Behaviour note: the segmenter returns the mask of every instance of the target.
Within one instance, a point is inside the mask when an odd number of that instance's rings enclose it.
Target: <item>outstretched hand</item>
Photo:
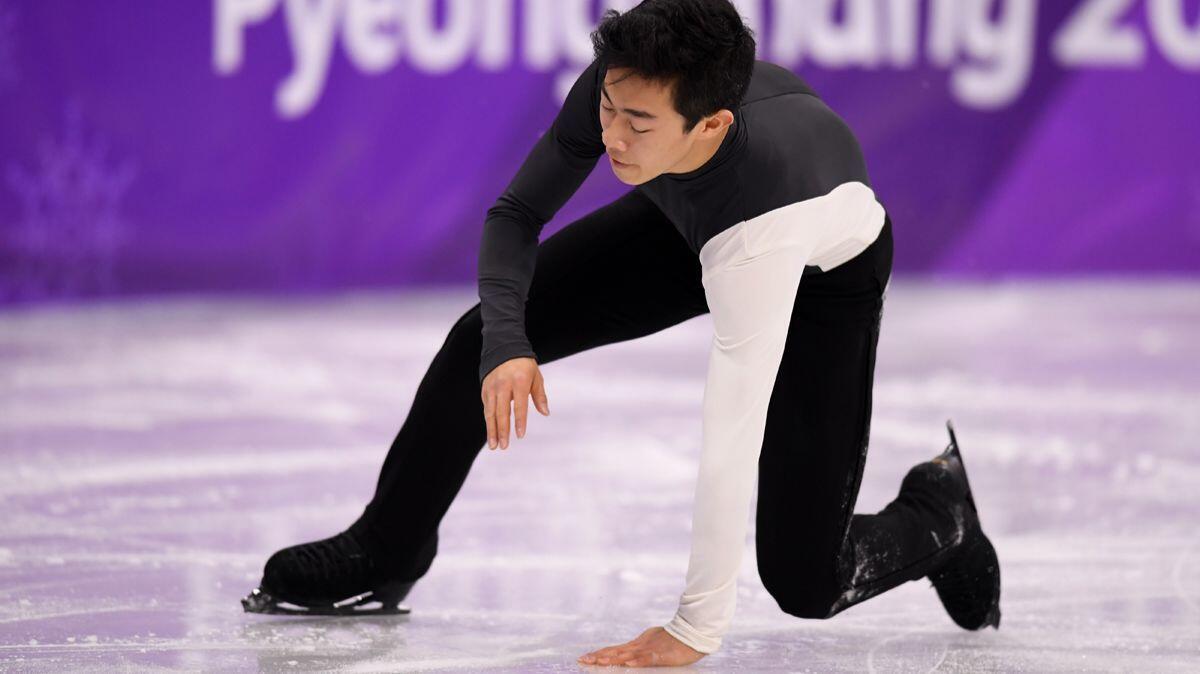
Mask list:
[[[635,667],[668,666],[679,666],[691,664],[703,658],[706,654],[695,650],[678,640],[659,625],[647,629],[636,638],[626,643],[603,648],[581,656],[577,661],[583,664],[616,665]]]
[[[529,397],[532,397],[537,410],[545,416],[549,416],[548,400],[543,379],[536,360],[530,357],[520,357],[507,360],[487,374],[482,383],[481,395],[486,424],[489,449],[494,449],[499,445],[501,449],[507,449],[510,424],[510,412],[515,419],[517,439],[525,436]]]

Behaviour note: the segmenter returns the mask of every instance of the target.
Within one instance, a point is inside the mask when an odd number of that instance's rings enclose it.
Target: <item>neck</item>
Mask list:
[[[687,156],[672,169],[671,173],[689,173],[700,168],[710,160],[717,152],[733,125],[731,124],[726,126],[718,136],[710,140],[697,142]]]

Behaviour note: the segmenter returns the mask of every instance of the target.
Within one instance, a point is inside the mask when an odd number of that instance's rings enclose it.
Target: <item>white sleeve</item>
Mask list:
[[[883,215],[868,187],[853,183],[820,198],[797,203],[734,226],[713,237],[701,250],[702,278],[714,328],[703,400],[702,444],[693,515],[692,543],[685,589],[675,616],[663,627],[676,638],[702,653],[717,651],[734,615],[738,574],[744,550],[750,506],[766,424],[767,411],[783,352],[800,279],[806,264],[853,257],[877,236]]]
[[[679,640],[701,652],[710,653],[720,648],[721,636],[732,621],[736,598],[736,582],[745,544],[749,508],[757,472],[757,463],[765,430],[766,412],[784,345],[797,288],[807,257],[804,246],[789,246],[750,257],[740,256],[721,268],[704,271],[704,284],[714,326],[703,401],[702,444],[693,515],[692,544],[686,583],[678,611],[664,628]]]

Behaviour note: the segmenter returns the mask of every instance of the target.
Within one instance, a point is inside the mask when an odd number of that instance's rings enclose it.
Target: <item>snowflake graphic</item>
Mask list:
[[[105,162],[106,149],[102,140],[85,141],[80,106],[71,102],[65,112],[65,135],[61,142],[45,139],[38,146],[39,165],[35,171],[27,171],[13,162],[7,168],[7,183],[21,199],[24,217],[14,225],[0,230],[0,241],[6,261],[0,282],[0,301],[76,296],[84,294],[106,293],[115,290],[114,266],[118,251],[128,228],[119,211],[120,204],[136,173],[136,168],[131,161],[114,168]]]
[[[0,92],[17,84],[19,79],[19,73],[16,66],[15,49],[17,14],[16,9],[11,6],[4,0],[0,0]]]

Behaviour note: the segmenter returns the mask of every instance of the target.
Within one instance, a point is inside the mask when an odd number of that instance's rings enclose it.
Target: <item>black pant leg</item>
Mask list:
[[[594,347],[648,335],[707,312],[699,260],[666,217],[641,193],[635,190],[571,223],[541,243],[526,307],[526,331],[541,366]],[[482,327],[478,303],[457,319],[418,387],[410,411],[393,442],[383,465],[374,497],[355,526],[379,546],[397,579],[414,580],[426,574],[437,551],[437,527],[461,488],[475,458],[487,441],[478,377]],[[544,375],[552,379],[553,370],[544,370]]]
[[[759,462],[759,491],[756,518],[756,547],[760,578],[785,612],[807,618],[825,618],[903,582],[924,576],[936,555],[950,539],[956,524],[930,491],[932,485],[909,474],[899,497],[878,515],[853,514],[868,450],[875,362],[885,290],[891,274],[893,243],[890,218],[874,243],[856,257],[824,273],[807,274],[800,281],[783,356],[769,406],[764,443]]]

